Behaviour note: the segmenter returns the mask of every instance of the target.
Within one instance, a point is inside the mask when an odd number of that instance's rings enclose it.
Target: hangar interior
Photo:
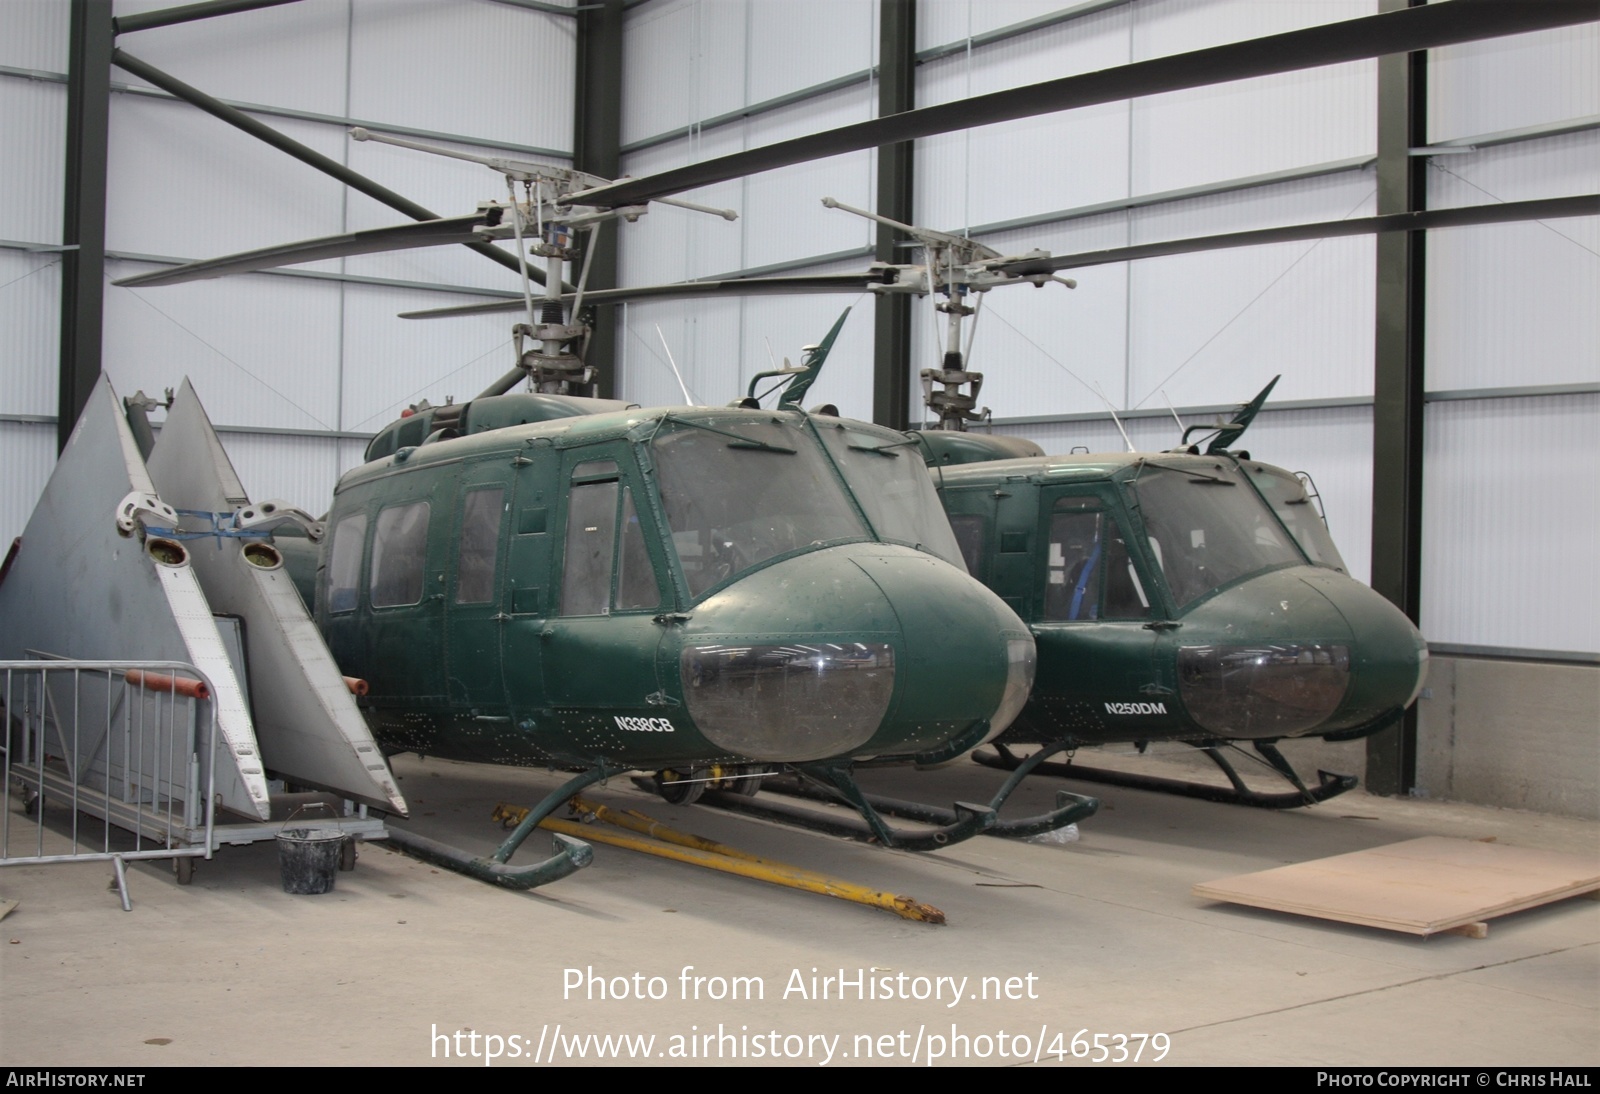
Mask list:
[[[578,7],[565,0],[306,0],[205,19],[140,26],[165,0],[10,0],[0,10],[0,319],[7,359],[0,376],[0,538],[20,535],[90,378],[102,369],[122,395],[195,383],[250,491],[319,511],[374,432],[414,402],[469,398],[510,366],[511,339],[500,315],[407,323],[396,312],[520,294],[514,275],[459,247],[374,255],[168,289],[120,289],[110,281],[164,264],[399,222],[396,212],[155,86],[165,73],[445,216],[503,196],[499,177],[479,165],[348,139],[350,125],[485,153],[636,177],[907,108],[1381,11],[1390,0],[917,0],[628,0]],[[1310,475],[1351,572],[1411,609],[1432,649],[1431,679],[1406,734],[1344,748],[1339,759],[1379,790],[1599,818],[1600,542],[1600,219],[1593,216],[1433,231],[1276,244],[1093,266],[1076,272],[1077,286],[989,294],[972,345],[991,428],[1058,452],[1123,448],[1110,405],[1139,449],[1170,448],[1177,427],[1229,409],[1283,375],[1247,441],[1255,456]],[[661,205],[617,234],[612,283],[632,285],[750,274],[852,271],[896,253],[870,222],[821,205],[823,197],[974,238],[1008,255],[1040,247],[1058,255],[1294,223],[1592,193],[1600,176],[1600,31],[1589,25],[1130,100],[921,139],[908,158],[861,151],[704,187],[686,198],[739,211],[736,223]],[[682,402],[675,367],[694,401],[716,405],[742,393],[751,376],[817,340],[846,304],[856,308],[812,397],[894,426],[923,420],[918,370],[936,366],[942,337],[931,298],[913,302],[898,339],[877,333],[872,298],[814,296],[619,304],[609,320],[609,391],[644,406]],[[74,31],[114,13],[120,33]]]

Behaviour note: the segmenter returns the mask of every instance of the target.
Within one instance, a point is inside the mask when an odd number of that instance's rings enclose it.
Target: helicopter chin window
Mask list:
[[[706,738],[718,747],[757,760],[805,761],[849,753],[874,736],[888,708],[894,685],[894,652],[888,644],[798,642],[787,645],[711,645],[686,648],[680,656],[680,671],[689,714]]]
[[[1036,668],[1036,644],[1030,639],[1010,639],[1007,643],[1008,658],[1006,687],[999,707],[992,717],[989,740],[993,739],[1010,726],[1024,706],[1032,689]]]
[[[1328,644],[1284,644],[1251,646],[1191,646],[1178,649],[1180,695],[1193,720],[1208,731],[1236,736],[1273,737],[1305,733],[1324,723],[1342,703],[1350,681],[1350,662],[1348,646]]]

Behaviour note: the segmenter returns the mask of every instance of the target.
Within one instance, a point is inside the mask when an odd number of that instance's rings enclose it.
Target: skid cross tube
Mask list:
[[[1055,808],[1044,813],[1014,820],[996,820],[982,830],[983,834],[1002,838],[1023,839],[1061,828],[1094,815],[1102,804],[1097,798],[1058,790]],[[931,824],[951,826],[960,820],[958,812],[926,804],[872,794],[863,793],[863,798],[880,814]],[[1035,771],[1046,759],[1068,746],[1059,743],[1043,749],[1022,761],[986,806],[996,813],[1024,778]],[[838,801],[837,796],[801,780],[763,783],[763,788],[779,793],[819,801]]]
[[[553,854],[542,861],[522,866],[511,866],[506,863],[540,822],[551,815],[580,790],[619,773],[620,768],[612,768],[603,762],[567,781],[539,802],[490,856],[474,856],[458,848],[394,827],[389,830],[390,841],[415,856],[460,873],[510,889],[528,890],[562,878],[590,864],[593,858],[592,848],[583,841],[559,834],[553,836]]]
[[[1319,770],[1319,784],[1309,789],[1271,742],[1255,742],[1254,746],[1274,769],[1295,785],[1296,790],[1277,793],[1268,793],[1250,789],[1214,744],[1198,743],[1193,745],[1208,756],[1228,776],[1230,787],[1067,763],[1038,763],[1032,769],[1032,773],[1101,783],[1135,789],[1156,791],[1221,803],[1272,809],[1296,808],[1320,803],[1355,788],[1359,783],[1358,777]],[[1023,759],[1002,745],[994,744],[994,752],[975,752],[972,759],[985,766],[1015,771],[1038,758],[1039,754]],[[1061,751],[1063,744],[1047,746],[1049,752]]]
[[[851,806],[863,817],[864,824],[732,793],[709,791],[701,801],[723,808],[840,837],[877,842],[883,846],[912,851],[932,851],[975,837],[995,823],[995,807],[957,802],[952,811],[939,811],[938,819],[929,822],[942,826],[931,832],[912,833],[893,829],[884,821],[878,798],[862,792],[849,768],[817,765],[794,768],[802,779],[809,778],[825,788],[816,792],[820,799]]]

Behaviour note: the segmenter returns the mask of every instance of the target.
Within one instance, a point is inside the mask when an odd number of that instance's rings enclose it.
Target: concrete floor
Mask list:
[[[1593,854],[1600,826],[1588,821],[1352,793],[1312,809],[1276,813],[1076,783],[1031,780],[1016,804],[1039,809],[1058,785],[1101,796],[1105,805],[1074,844],[1040,845],[981,838],[929,855],[889,851],[645,797],[621,780],[592,795],[751,851],[936,905],[949,916],[945,927],[904,921],[887,913],[597,845],[592,867],[530,894],[501,891],[370,844],[327,896],[283,894],[273,843],[224,848],[181,888],[163,864],[130,867],[133,912],[122,912],[105,863],[0,870],[0,897],[20,904],[0,925],[0,1063],[17,1065],[354,1064],[479,1064],[491,1046],[501,1067],[549,1061],[554,1044],[599,1052],[587,1035],[655,1036],[633,1063],[741,1055],[755,1063],[933,1062],[1054,1063],[1082,1030],[1086,1052],[1095,1034],[1166,1034],[1165,1065],[1600,1065],[1600,901],[1578,898],[1493,920],[1487,939],[1411,936],[1205,902],[1190,895],[1194,883],[1428,835],[1495,839],[1504,844]],[[552,775],[406,758],[395,761],[417,831],[485,852],[501,837],[487,813],[499,801],[528,805],[556,784]],[[876,789],[941,804],[988,798],[999,775],[965,763],[934,772],[879,772]],[[813,973],[914,991],[939,983],[944,999],[812,998]],[[760,998],[709,999],[736,977]],[[1005,996],[974,999],[985,976]],[[1131,1041],[1151,1063],[1159,1041]],[[954,1004],[946,977],[967,981]],[[666,998],[633,998],[635,983]]]

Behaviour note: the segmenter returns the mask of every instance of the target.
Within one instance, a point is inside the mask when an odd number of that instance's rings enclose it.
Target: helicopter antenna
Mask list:
[[[655,330],[662,345],[672,371],[678,382],[687,404],[691,406],[699,405],[691,396],[670,350],[659,324],[655,324]]]
[[[1137,451],[1119,417],[1114,406],[1106,396],[1098,383],[1096,383],[1094,389],[1099,396],[1106,405],[1115,424],[1122,436],[1129,452],[1133,453]]]
[[[1162,388],[1160,392],[1164,401],[1167,405],[1178,427],[1181,437],[1185,429],[1185,426],[1177,412],[1164,388]]]

